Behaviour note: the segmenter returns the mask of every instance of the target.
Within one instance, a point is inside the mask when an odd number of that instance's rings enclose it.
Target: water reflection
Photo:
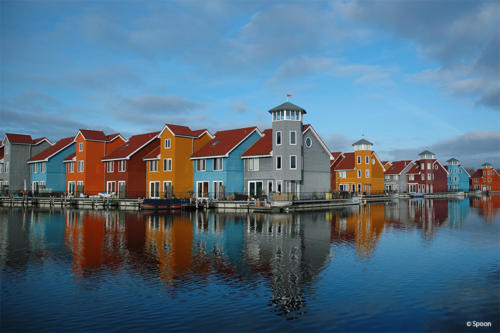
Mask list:
[[[10,288],[15,288],[11,281],[16,281],[35,266],[48,270],[50,263],[57,263],[57,269],[66,269],[71,279],[96,285],[115,278],[121,280],[131,276],[142,279],[133,283],[134,288],[151,287],[157,281],[160,288],[152,294],[174,299],[190,289],[224,290],[228,288],[265,302],[267,313],[293,319],[300,319],[315,308],[315,299],[324,295],[322,281],[326,272],[334,267],[340,272],[352,270],[352,262],[346,264],[345,256],[351,252],[357,264],[366,265],[377,262],[379,270],[391,269],[391,263],[380,264],[380,248],[388,243],[385,235],[391,236],[394,243],[398,232],[410,233],[427,245],[439,242],[438,230],[451,230],[458,232],[474,222],[489,227],[494,226],[500,207],[500,196],[466,198],[462,200],[401,200],[350,207],[328,211],[293,214],[215,214],[211,212],[148,214],[133,212],[68,210],[54,211],[12,209],[0,209],[0,261],[2,276],[6,276]],[[201,303],[208,302],[196,293],[189,296]],[[363,290],[362,285],[355,288],[347,284],[342,287]],[[7,298],[7,304],[14,301],[20,297]],[[367,286],[375,282],[364,279]],[[334,280],[325,285],[335,285]],[[1,296],[9,296],[5,290]],[[415,252],[424,251],[419,247]]]

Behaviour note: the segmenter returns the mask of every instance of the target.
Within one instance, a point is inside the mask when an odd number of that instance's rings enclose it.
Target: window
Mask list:
[[[200,198],[205,198],[209,196],[209,182],[207,181],[203,181],[201,182],[197,182],[197,197]]]
[[[296,145],[296,131],[290,131],[290,145]]]
[[[370,170],[366,169],[368,170],[365,170],[365,178],[370,178]]]
[[[149,163],[150,168],[149,169],[150,172],[157,172],[158,170],[158,160],[151,160]]]
[[[361,156],[358,156],[357,159],[357,164],[361,164]]]
[[[361,178],[361,170],[357,170],[357,178]]]
[[[365,156],[365,164],[369,164],[369,156]]]
[[[171,147],[171,139],[165,139],[165,147],[166,149],[170,149]]]
[[[282,180],[277,180],[276,183],[276,191],[279,193],[283,192],[282,191]]]
[[[34,163],[33,166],[33,173],[37,173],[38,165],[38,163]]]
[[[213,170],[216,171],[221,171],[223,168],[223,159],[221,158],[215,158],[213,161]]]
[[[79,143],[79,152],[82,152],[83,150],[83,143],[81,143],[83,142]]]
[[[106,191],[108,194],[113,193],[117,192],[116,191],[116,182],[114,181],[108,181],[106,185],[107,185],[106,187]]]
[[[290,155],[290,169],[295,170],[297,169],[297,156],[295,155]]]
[[[375,163],[375,158],[372,158],[372,165],[376,164]]]
[[[168,198],[172,196],[173,195],[173,191],[172,182],[170,181],[164,181],[163,184],[163,194],[164,198]]]
[[[150,182],[150,186],[149,197],[152,198],[160,198],[160,182],[158,181],[152,181],[154,182]],[[155,161],[150,161],[150,163],[153,162],[157,162],[155,163],[159,162],[157,160]]]
[[[107,173],[113,173],[114,171],[114,162],[112,161],[110,161],[106,163],[107,167]]]
[[[84,172],[84,162],[85,161],[82,160],[78,161],[78,172]]]
[[[118,171],[121,172],[125,172],[126,170],[126,160],[120,160],[118,163]]]
[[[276,168],[277,170],[281,170],[282,168],[282,158],[281,156],[277,156],[276,159]]]
[[[68,162],[68,172],[70,173],[74,173],[74,164],[75,164],[74,162],[70,162],[69,164]]]
[[[248,167],[248,171],[259,171],[259,159],[257,158],[247,159]]]
[[[431,180],[431,174],[429,174],[431,173],[427,174],[427,180]]]
[[[435,167],[435,170],[438,170],[438,165],[436,163]]]
[[[45,162],[41,162],[43,163],[40,163],[40,171],[41,173],[45,173],[46,166]]]
[[[305,141],[306,147],[309,148],[312,146],[312,139],[309,137],[307,137]]]
[[[206,169],[206,160],[204,159],[199,159],[201,160],[197,160],[197,171],[205,171]]]
[[[422,161],[421,165],[421,169],[424,170],[425,169],[425,165]]]
[[[421,179],[422,181],[425,180],[425,174],[421,174]]]
[[[163,171],[168,172],[172,171],[172,159],[170,158],[168,158],[163,160]]]
[[[276,145],[280,145],[282,144],[282,140],[281,136],[282,132],[281,131],[277,131],[276,134]]]
[[[431,165],[428,161],[427,165],[427,169],[431,169]]]
[[[68,186],[67,190],[68,194],[73,195],[75,194],[75,183],[74,181],[70,181],[68,182]]]

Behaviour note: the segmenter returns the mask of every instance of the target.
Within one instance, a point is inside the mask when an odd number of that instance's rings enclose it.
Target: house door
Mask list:
[[[224,198],[224,189],[223,182],[221,181],[215,181],[213,182],[214,190],[214,198],[219,200]]]
[[[70,181],[69,183],[68,181],[68,194],[73,195],[75,194],[75,183],[74,181]]]
[[[273,181],[268,181],[268,191],[267,193],[269,197],[272,194],[273,190]]]
[[[125,198],[126,196],[126,182],[124,181],[118,181],[118,194],[119,198]]]
[[[115,193],[116,191],[116,187],[115,189],[116,182],[114,181],[108,181],[107,183],[107,187],[106,191],[108,194]]]
[[[159,199],[160,197],[160,182],[158,181],[152,181],[154,182],[150,182],[150,198],[154,198]]]

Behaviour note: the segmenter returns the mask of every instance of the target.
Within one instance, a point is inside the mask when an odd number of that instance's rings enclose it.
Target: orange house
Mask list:
[[[472,190],[487,191],[500,191],[500,176],[496,170],[494,169],[492,165],[488,163],[484,163],[481,169],[479,169],[471,176],[472,182]]]
[[[345,191],[368,194],[384,193],[384,168],[380,160],[372,149],[373,144],[367,140],[361,139],[353,144],[354,152],[350,153],[343,153],[344,157],[335,168],[336,176],[336,191]]]
[[[81,129],[75,137],[76,149],[75,153],[67,157],[63,162],[67,164],[66,169],[66,187],[67,193],[79,196],[80,194],[95,195],[105,191],[105,183],[104,164],[101,160],[106,154],[116,149],[126,141],[120,134],[105,135],[102,131],[87,130]]]
[[[214,137],[205,129],[192,131],[189,127],[170,124],[166,124],[158,136],[160,140],[160,145],[150,153],[143,158],[147,163],[147,174],[146,178],[147,194],[147,198],[166,198],[171,196],[180,197],[190,197],[193,190],[193,165],[189,157]]]

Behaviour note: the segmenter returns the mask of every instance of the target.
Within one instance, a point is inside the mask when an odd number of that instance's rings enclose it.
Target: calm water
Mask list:
[[[150,215],[132,212],[100,212],[75,210],[53,211],[10,209],[0,209],[1,331],[172,331],[251,331],[255,330],[288,331],[483,331],[465,326],[467,321],[492,322],[491,330],[498,331],[500,307],[500,196],[487,198],[455,200],[412,200],[327,211],[285,215],[262,215],[191,213]]]

